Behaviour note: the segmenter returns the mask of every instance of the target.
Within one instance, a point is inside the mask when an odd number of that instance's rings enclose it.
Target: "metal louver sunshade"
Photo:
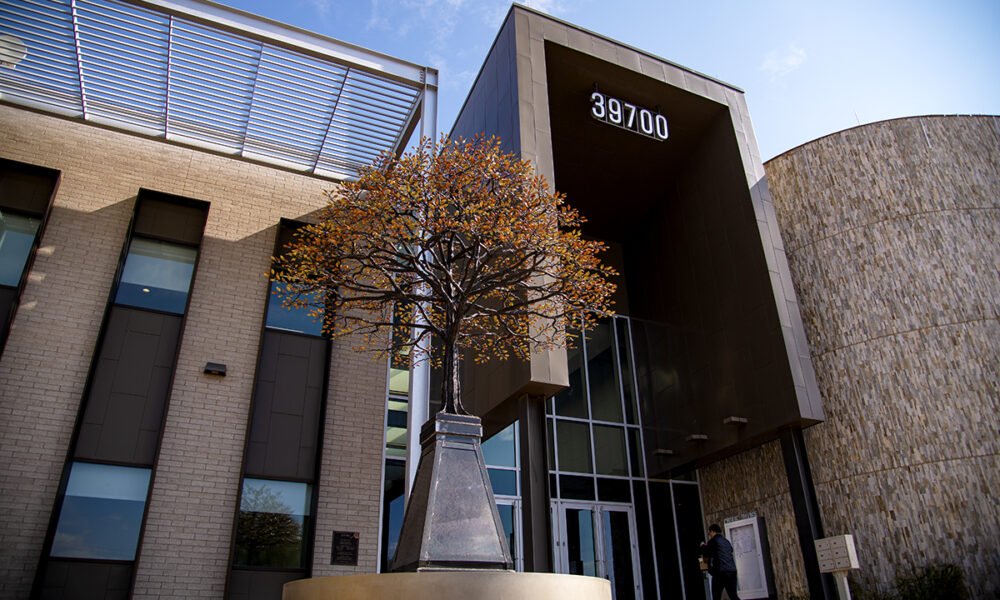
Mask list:
[[[201,0],[162,1],[84,0],[0,0],[0,100],[331,178],[349,178],[383,151],[399,152],[418,121],[425,104],[429,113],[435,109],[436,71]]]

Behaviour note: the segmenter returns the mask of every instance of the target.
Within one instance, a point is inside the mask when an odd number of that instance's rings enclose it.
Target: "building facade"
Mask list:
[[[833,597],[832,583],[818,572],[813,541],[827,534],[854,533],[862,564],[860,584],[885,588],[896,574],[939,562],[958,562],[979,597],[997,590],[997,464],[1000,265],[1000,129],[995,118],[919,118],[874,124],[813,141],[767,163],[766,178],[740,89],[518,5],[510,11],[452,129],[452,135],[494,134],[529,161],[589,219],[585,234],[609,242],[608,260],[622,273],[616,316],[586,335],[580,349],[538,354],[529,363],[488,365],[466,372],[467,404],[485,420],[484,450],[500,515],[518,570],[588,574],[610,579],[616,598],[705,598],[696,554],[707,524],[754,514],[766,532],[761,597]],[[284,290],[268,280],[270,265],[298,224],[314,219],[332,189],[380,150],[400,152],[416,130],[434,135],[434,71],[211,4],[81,0],[1,8],[0,33],[21,39],[27,51],[2,38],[18,64],[0,67],[0,299],[7,314],[0,333],[0,598],[279,598],[282,583],[299,578],[385,571],[395,550],[405,502],[409,415],[428,408],[407,364],[387,364],[319,335],[315,321],[280,306]]]
[[[1000,121],[995,117],[948,117],[904,118],[862,126],[812,141],[765,164],[824,401],[827,421],[804,432],[826,535],[853,533],[862,567],[856,575],[861,588],[885,590],[897,575],[907,576],[928,565],[956,563],[965,571],[973,597],[987,598],[998,588],[999,550],[994,534],[1000,527],[1000,516],[992,499],[1000,488],[997,465],[998,422],[998,315],[1000,247]],[[789,534],[793,527],[790,507],[783,494],[780,449],[773,444],[700,470],[706,514],[715,519],[748,510],[764,511]],[[793,551],[780,558],[773,543],[776,574],[787,591],[805,589],[800,560]]]

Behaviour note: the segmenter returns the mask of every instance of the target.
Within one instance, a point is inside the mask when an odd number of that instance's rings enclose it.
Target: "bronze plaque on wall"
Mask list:
[[[357,566],[358,562],[359,532],[348,532],[334,531],[333,538],[331,560],[331,565],[338,565]]]

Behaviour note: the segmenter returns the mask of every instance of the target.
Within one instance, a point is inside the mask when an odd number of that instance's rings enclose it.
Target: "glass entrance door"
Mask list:
[[[641,587],[638,576],[636,540],[634,519],[631,507],[589,503],[553,502],[553,522],[557,524],[554,533],[554,555],[556,559],[558,572],[570,574],[602,577],[610,580],[614,600],[628,600],[641,597]]]

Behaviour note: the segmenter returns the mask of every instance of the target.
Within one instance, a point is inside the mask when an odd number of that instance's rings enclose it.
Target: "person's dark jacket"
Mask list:
[[[715,576],[721,574],[735,574],[737,570],[734,558],[732,545],[722,534],[717,534],[709,540],[703,549],[703,556],[707,559],[710,575]]]

